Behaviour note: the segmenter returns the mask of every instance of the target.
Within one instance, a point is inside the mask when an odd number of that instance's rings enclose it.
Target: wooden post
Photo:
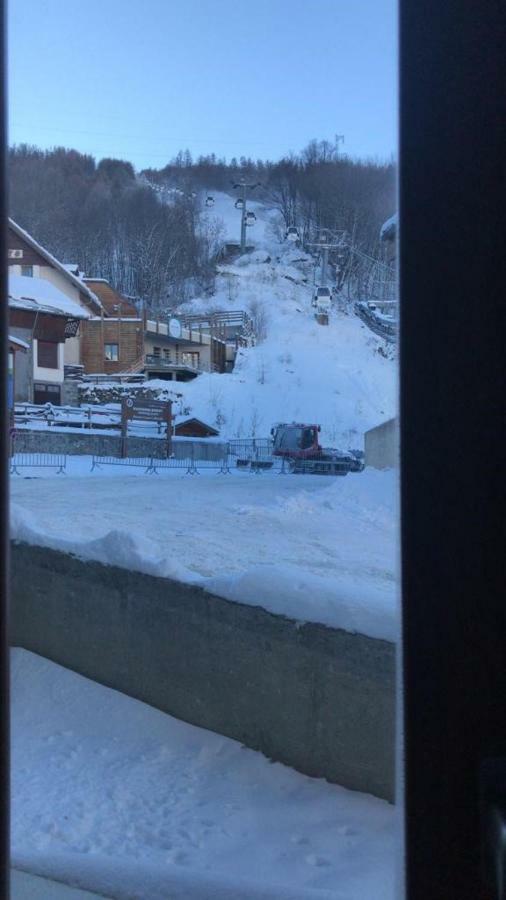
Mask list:
[[[127,400],[123,398],[121,406],[121,457],[126,459],[128,448],[127,440],[128,428],[128,417]]]
[[[172,450],[172,425],[173,421],[172,410],[172,401],[167,401],[168,405],[167,413],[166,444],[166,453],[167,459],[170,458]]]

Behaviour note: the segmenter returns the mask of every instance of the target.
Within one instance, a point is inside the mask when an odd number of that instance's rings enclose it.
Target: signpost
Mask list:
[[[172,418],[172,401],[161,401],[152,399],[128,397],[122,399],[121,408],[121,454],[123,458],[127,456],[128,428],[128,423],[134,421],[155,422],[160,427],[163,422],[166,426],[166,457],[169,458],[171,454]]]

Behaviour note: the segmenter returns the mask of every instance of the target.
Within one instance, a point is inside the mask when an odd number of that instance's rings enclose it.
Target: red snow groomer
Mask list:
[[[293,423],[279,423],[270,430],[273,441],[272,455],[285,458],[291,472],[299,474],[346,475],[349,471],[358,472],[364,470],[364,454],[357,450],[350,451],[331,448],[322,448],[319,442],[320,425]]]

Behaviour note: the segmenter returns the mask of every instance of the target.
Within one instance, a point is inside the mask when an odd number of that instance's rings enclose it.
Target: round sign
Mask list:
[[[169,320],[169,333],[172,337],[176,338],[180,338],[182,330],[180,321],[174,317]]]
[[[129,398],[128,398],[126,402],[126,406],[130,408],[134,407],[134,403],[133,399]]]

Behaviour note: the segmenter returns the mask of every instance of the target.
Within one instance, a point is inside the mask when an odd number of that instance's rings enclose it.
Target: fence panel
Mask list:
[[[226,448],[223,457],[216,459],[208,459],[200,458],[195,455],[195,446],[192,444],[188,444],[185,456],[179,458],[173,457],[162,459],[152,459],[153,471],[157,472],[160,469],[186,469],[186,474],[197,475],[204,471],[215,471],[219,474],[230,474],[228,451]]]
[[[66,470],[67,454],[62,454],[22,452],[17,453],[15,452],[11,455],[10,466],[10,473],[20,475],[19,468],[57,468],[57,474],[65,474]]]
[[[153,472],[153,461],[152,457],[126,457],[102,456],[94,454],[92,457],[92,464],[91,471],[102,466],[110,465],[121,466],[142,467],[145,469],[145,473]]]

